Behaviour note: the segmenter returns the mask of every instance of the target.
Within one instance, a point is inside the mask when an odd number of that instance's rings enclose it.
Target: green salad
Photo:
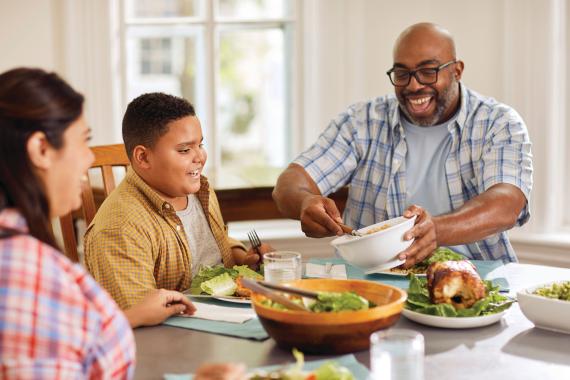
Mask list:
[[[238,266],[237,265],[232,268],[226,268],[222,265],[206,266],[201,267],[197,275],[193,278],[189,293],[193,295],[206,294],[218,296],[232,296],[238,289],[238,285],[236,281],[237,277],[243,277],[255,279],[263,279],[263,275],[251,269],[246,265]]]
[[[466,258],[460,254],[455,252],[447,247],[438,247],[433,253],[433,254],[424,260],[407,269],[393,268],[389,271],[405,274],[425,274],[429,265],[436,262],[453,261],[458,261],[463,260]]]
[[[408,292],[408,298],[405,305],[405,309],[425,314],[447,317],[470,317],[481,316],[498,313],[508,309],[511,305],[515,301],[499,293],[499,286],[493,286],[492,282],[484,280],[487,296],[481,299],[469,308],[458,310],[451,305],[446,303],[434,304],[430,301],[429,292],[427,286],[427,280],[411,274]]]
[[[309,310],[317,313],[328,312],[353,311],[365,310],[375,306],[373,303],[353,292],[318,292],[318,299],[305,305],[309,308]],[[265,298],[262,302],[265,306],[281,310],[288,310],[285,306]],[[304,303],[301,298],[292,298],[291,300],[300,304]]]
[[[545,297],[566,301],[570,301],[570,281],[566,281],[559,283],[554,283],[550,285],[539,288],[532,293],[538,295]]]
[[[293,354],[297,362],[292,366],[275,371],[267,372],[258,372],[253,374],[248,378],[251,380],[356,380],[352,374],[347,368],[340,365],[333,361],[329,361],[323,364],[313,371],[309,372],[303,370],[304,364],[304,355],[296,349],[293,349]]]

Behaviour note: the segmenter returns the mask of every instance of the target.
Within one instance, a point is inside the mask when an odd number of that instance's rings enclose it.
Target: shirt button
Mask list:
[[[170,206],[167,202],[167,204],[165,204],[165,208],[168,209],[170,208]]]
[[[181,226],[179,225],[177,225],[176,228],[177,231],[180,231],[181,230]]]

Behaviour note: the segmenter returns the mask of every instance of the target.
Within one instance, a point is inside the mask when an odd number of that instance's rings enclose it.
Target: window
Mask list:
[[[186,98],[195,105],[202,126],[209,158],[206,167],[206,173],[217,188],[273,185],[278,175],[291,159],[296,147],[292,147],[292,123],[298,108],[292,96],[298,89],[294,74],[298,69],[295,65],[298,48],[295,38],[298,8],[294,0],[124,0],[123,7],[124,98],[125,105],[138,95],[147,92],[161,91]]]

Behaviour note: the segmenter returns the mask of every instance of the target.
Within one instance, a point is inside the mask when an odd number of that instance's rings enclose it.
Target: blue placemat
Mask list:
[[[348,279],[361,279],[380,282],[404,289],[408,288],[409,281],[407,277],[403,276],[397,276],[377,273],[368,275],[362,270],[349,264],[341,258],[331,258],[327,259],[310,259],[309,262],[322,265],[328,262],[333,264],[346,264],[347,274]],[[487,279],[487,276],[494,270],[504,265],[502,261],[492,261],[470,260],[476,267],[482,279]],[[500,286],[501,292],[509,291],[509,284],[506,278],[495,278],[491,281],[496,285]]]
[[[162,323],[171,326],[207,332],[236,337],[261,341],[267,339],[268,335],[257,318],[252,319],[240,324],[227,322],[206,320],[197,318],[177,317],[172,317]]]
[[[369,376],[369,371],[364,365],[357,361],[354,355],[345,355],[340,357],[313,361],[307,361],[304,366],[304,370],[310,371],[319,367],[323,364],[330,361],[334,361],[350,370],[356,380],[366,380]],[[164,374],[164,380],[191,380],[194,376],[190,374]],[[275,365],[273,366],[262,367],[251,370],[250,372],[263,371],[272,371],[283,367],[280,365]]]

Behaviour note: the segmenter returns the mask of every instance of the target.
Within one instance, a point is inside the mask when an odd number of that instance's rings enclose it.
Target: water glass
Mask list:
[[[264,271],[264,277],[265,281],[275,283],[280,283],[288,281],[300,279],[302,275],[302,269],[301,254],[297,252],[287,251],[276,251],[274,252],[270,252],[263,255]]]
[[[424,338],[421,333],[407,329],[390,329],[377,332],[371,335],[370,340],[371,344],[370,349],[371,380],[424,380]]]

